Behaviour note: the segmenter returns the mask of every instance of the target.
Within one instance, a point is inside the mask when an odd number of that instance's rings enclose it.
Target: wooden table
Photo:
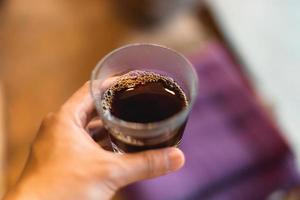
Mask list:
[[[1,82],[0,83],[0,199],[2,195],[3,195],[5,187],[4,185],[5,169],[5,142],[6,138],[5,126],[5,102],[3,86]]]

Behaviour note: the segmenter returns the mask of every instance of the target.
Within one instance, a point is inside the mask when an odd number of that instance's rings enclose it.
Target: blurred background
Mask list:
[[[54,111],[79,87],[90,78],[91,71],[98,61],[106,54],[115,48],[128,43],[139,42],[148,42],[166,45],[194,58],[206,51],[214,44],[222,47],[231,61],[237,68],[255,92],[255,98],[259,103],[279,130],[283,141],[287,141],[288,145],[298,164],[294,164],[300,166],[300,111],[300,42],[299,38],[300,32],[300,2],[295,0],[246,0],[242,1],[236,0],[163,0],[91,0],[87,1],[79,0],[46,0],[42,1],[34,0],[0,0],[0,198],[5,189],[15,183],[24,165],[31,142],[34,138],[42,118],[50,111]],[[277,193],[269,199],[279,198]]]

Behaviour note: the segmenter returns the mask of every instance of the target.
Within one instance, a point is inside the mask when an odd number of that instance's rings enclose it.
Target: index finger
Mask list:
[[[62,108],[80,124],[83,128],[96,113],[95,106],[92,97],[90,93],[90,81],[88,81],[67,100],[62,107]]]

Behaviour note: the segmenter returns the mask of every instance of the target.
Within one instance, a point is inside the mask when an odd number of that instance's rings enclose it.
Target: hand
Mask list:
[[[89,84],[87,83],[70,98],[60,109],[57,113],[49,114],[43,121],[37,136],[32,145],[31,152],[26,165],[19,180],[14,187],[11,188],[4,199],[7,200],[65,200],[90,200],[99,199],[106,200],[110,199],[119,188],[134,182],[163,175],[170,172],[177,170],[183,166],[184,162],[184,157],[182,152],[176,148],[169,148],[158,150],[154,150],[138,153],[121,155],[110,152],[103,149],[92,139],[87,130],[87,128],[93,116],[95,110],[93,102],[89,92]]]

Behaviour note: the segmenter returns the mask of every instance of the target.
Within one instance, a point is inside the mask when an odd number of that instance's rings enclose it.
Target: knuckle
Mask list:
[[[47,120],[49,120],[53,118],[54,114],[55,113],[51,112],[47,114],[44,119]]]
[[[106,179],[110,184],[108,185],[112,186],[110,187],[115,189],[124,185],[124,172],[126,168],[126,167],[123,166],[122,163],[120,163],[116,161],[116,162],[107,163],[105,173]]]
[[[61,114],[68,112],[69,108],[68,104],[64,104],[59,108],[58,113]]]
[[[84,86],[89,87],[90,85],[90,80],[89,80],[85,82],[84,85]]]
[[[52,122],[53,116],[54,118],[54,113],[51,112],[49,113],[43,118],[41,126],[43,127],[47,125],[51,120]]]
[[[155,162],[156,158],[149,152],[145,152],[141,155],[143,155],[143,158],[146,165],[146,169],[148,176],[155,176],[156,172],[155,167]]]
[[[97,177],[102,180],[105,180],[111,183],[111,185],[117,186],[121,183],[118,183],[122,180],[120,178],[123,171],[121,167],[119,166],[117,162],[112,161],[108,160],[103,160],[99,163],[98,167],[95,168],[95,172]],[[100,169],[102,170],[99,170]]]
[[[68,106],[70,105],[65,104],[61,106],[58,111],[56,115],[56,119],[64,121],[62,120],[67,116],[72,116],[70,115],[71,111],[70,112],[71,108]]]
[[[41,123],[40,129],[42,130],[56,123],[58,123],[62,121],[62,116],[58,113],[54,113],[50,112],[52,113],[48,113],[43,119]]]

